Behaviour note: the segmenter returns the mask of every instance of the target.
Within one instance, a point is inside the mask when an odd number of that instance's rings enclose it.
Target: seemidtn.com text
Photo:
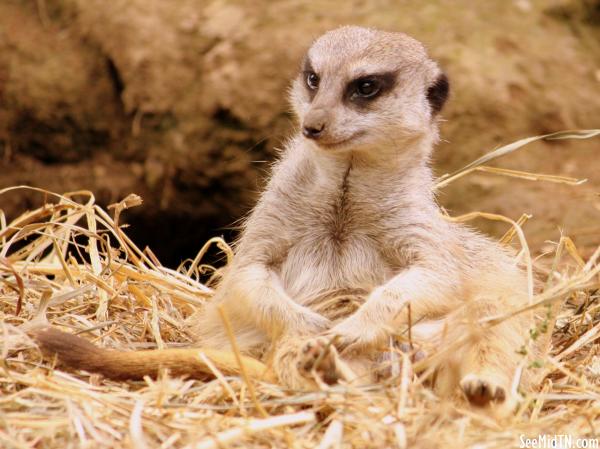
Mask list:
[[[519,448],[536,449],[574,449],[579,448],[600,449],[600,440],[597,438],[589,438],[577,437],[567,434],[558,434],[554,435],[548,434],[542,434],[534,437],[528,437],[525,435],[519,435]]]

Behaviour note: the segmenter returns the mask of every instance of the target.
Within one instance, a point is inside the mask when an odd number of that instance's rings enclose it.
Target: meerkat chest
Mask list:
[[[316,196],[320,201],[308,202],[299,208],[298,219],[290,231],[292,236],[290,246],[281,266],[281,277],[288,292],[300,302],[321,292],[349,289],[360,289],[369,291],[393,275],[393,268],[385,256],[384,248],[385,235],[379,222],[381,216],[372,205],[366,204],[352,197],[349,191],[342,190],[333,192],[321,192]]]

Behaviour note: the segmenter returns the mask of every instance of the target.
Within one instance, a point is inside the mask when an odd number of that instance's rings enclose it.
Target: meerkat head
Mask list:
[[[300,74],[293,84],[291,94],[292,105],[299,120],[304,137],[324,151],[338,151],[380,149],[390,148],[397,152],[402,144],[426,136],[433,136],[433,141],[437,140],[437,117],[447,97],[449,89],[448,80],[434,61],[430,59],[421,43],[404,34],[350,26],[330,31],[316,40],[305,57]]]

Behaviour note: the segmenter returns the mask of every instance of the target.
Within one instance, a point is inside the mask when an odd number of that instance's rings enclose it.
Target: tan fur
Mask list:
[[[58,355],[60,363],[70,367],[85,370],[89,372],[98,373],[115,380],[136,379],[141,379],[145,376],[156,378],[162,368],[166,370],[173,376],[187,376],[199,379],[208,379],[214,377],[212,367],[205,363],[203,356],[218,370],[226,375],[240,373],[239,365],[233,353],[209,349],[180,349],[129,351],[122,351],[102,349],[92,344],[83,338],[63,332],[51,327],[34,328],[29,333],[37,342],[43,352],[51,356]],[[265,365],[249,357],[242,357],[242,362],[249,376],[269,380],[274,380],[271,374]]]
[[[442,74],[420,43],[405,35],[355,27],[344,27],[325,34],[309,49],[307,60],[320,79],[318,90],[312,91],[306,87],[306,73],[301,72],[291,91],[292,106],[302,126],[327,125],[317,140],[297,134],[287,144],[256,207],[245,222],[234,256],[214,299],[192,321],[201,346],[227,350],[229,341],[216,308],[220,304],[230,319],[243,353],[270,360],[278,377],[292,388],[306,387],[315,371],[315,348],[323,348],[323,338],[333,339],[343,359],[368,382],[372,366],[378,359],[378,349],[387,346],[391,335],[403,333],[409,323],[405,305],[410,304],[417,337],[421,326],[424,341],[433,339],[445,345],[469,335],[452,356],[439,362],[436,385],[441,393],[452,394],[459,385],[474,404],[487,405],[493,402],[510,404],[510,385],[520,359],[516,352],[525,342],[530,319],[523,315],[505,322],[486,332],[473,332],[479,320],[526,303],[526,279],[508,250],[464,226],[444,221],[434,197],[429,157],[438,138],[437,116],[426,95]],[[358,77],[382,72],[397,74],[393,88],[362,108],[345,97],[346,84]],[[341,377],[330,373],[338,369],[329,359],[317,373],[334,380]]]

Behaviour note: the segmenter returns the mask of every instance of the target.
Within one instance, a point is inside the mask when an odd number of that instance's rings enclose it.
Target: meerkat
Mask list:
[[[510,250],[462,225],[445,220],[434,196],[434,179],[430,163],[433,147],[439,141],[438,120],[449,91],[448,79],[420,42],[402,33],[348,26],[325,33],[311,45],[291,89],[291,103],[300,128],[286,144],[273,168],[272,175],[255,208],[247,218],[235,247],[235,256],[210,302],[194,318],[194,330],[199,346],[226,351],[231,343],[220,316],[226,313],[242,354],[269,361],[278,380],[293,388],[310,386],[315,372],[328,384],[341,378],[339,363],[345,363],[366,382],[372,381],[373,366],[390,339],[414,323],[413,337],[440,342],[461,341],[461,345],[437,365],[436,386],[441,392],[461,391],[472,404],[485,407],[510,403],[511,385],[521,359],[517,351],[526,343],[530,317],[524,313],[485,329],[479,321],[527,304],[527,280]],[[139,362],[146,371],[160,362]],[[51,337],[41,339],[52,350]]]

